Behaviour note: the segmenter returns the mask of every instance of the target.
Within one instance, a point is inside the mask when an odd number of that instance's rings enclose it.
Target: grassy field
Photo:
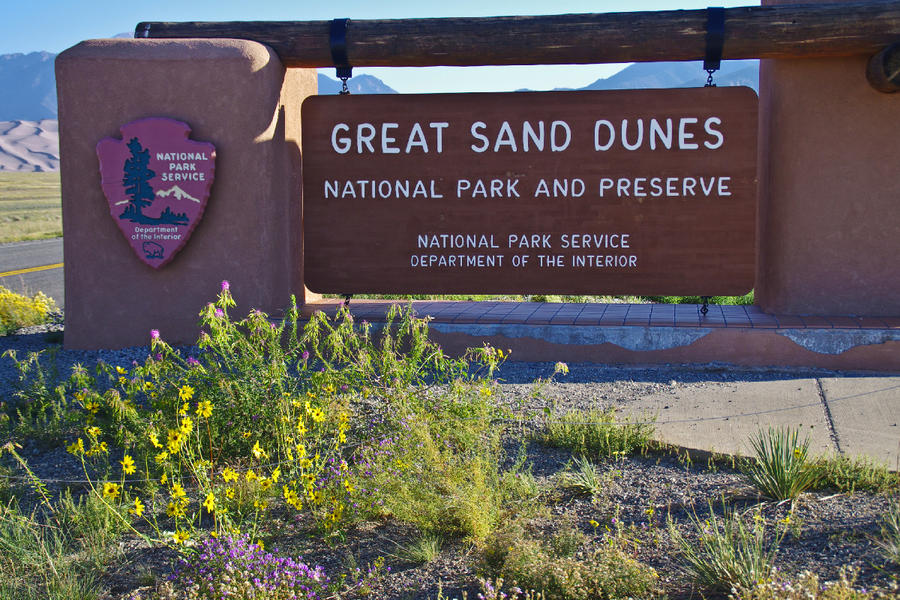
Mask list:
[[[0,172],[0,243],[56,237],[62,236],[60,181],[59,173],[34,173]]]

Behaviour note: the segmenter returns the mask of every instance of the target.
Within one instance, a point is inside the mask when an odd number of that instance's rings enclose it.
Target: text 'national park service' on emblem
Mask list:
[[[139,258],[148,265],[158,268],[170,262],[184,246],[203,215],[213,181],[215,162],[215,148],[212,144],[188,139],[191,129],[186,123],[166,118],[145,118],[121,126],[122,139],[106,138],[98,143],[96,149],[100,164],[102,189],[109,203],[111,215]]]

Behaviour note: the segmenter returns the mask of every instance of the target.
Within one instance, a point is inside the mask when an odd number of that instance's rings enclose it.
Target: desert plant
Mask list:
[[[769,534],[763,517],[757,512],[749,525],[741,516],[723,506],[724,516],[717,517],[710,502],[708,519],[701,520],[694,511],[691,515],[691,521],[694,531],[692,536],[685,536],[670,517],[668,524],[670,536],[678,548],[683,561],[682,569],[699,584],[712,590],[727,591],[736,586],[750,587],[771,576],[775,557],[786,530]]]
[[[808,459],[809,439],[799,440],[799,430],[784,428],[770,428],[765,431],[760,431],[749,440],[755,455],[752,459],[742,461],[739,465],[740,470],[763,495],[776,500],[795,499],[803,492],[816,484],[819,478],[819,474]]]
[[[399,546],[395,555],[397,558],[417,564],[424,564],[433,562],[440,554],[443,540],[439,535],[426,533],[407,544]]]
[[[545,599],[564,600],[596,600],[627,598],[655,598],[660,595],[657,571],[636,560],[616,545],[606,543],[598,548],[589,547],[587,537],[574,530],[556,532],[550,540],[529,533],[521,523],[513,522],[487,540],[484,548],[482,569],[489,578],[501,578],[521,588],[540,592]]]
[[[603,477],[598,471],[596,466],[588,459],[584,457],[576,457],[574,460],[574,468],[563,474],[562,481],[563,485],[577,493],[592,497],[593,498],[599,496],[603,493],[605,482]]]
[[[884,516],[881,531],[881,535],[875,540],[883,557],[896,566],[900,566],[900,500],[896,500],[891,505],[889,509]]]
[[[739,584],[729,595],[729,600],[886,600],[896,597],[897,589],[889,590],[869,590],[856,588],[856,572],[850,569],[842,568],[839,580],[823,584],[814,572],[806,571],[793,578],[776,577],[760,581],[748,587]]]
[[[866,491],[878,493],[895,493],[900,491],[900,473],[893,471],[869,458],[865,457],[853,457],[842,455],[823,457],[812,461],[812,468],[817,474],[816,489],[831,489],[846,493],[852,493],[858,491]]]
[[[651,445],[655,427],[646,418],[639,422],[634,422],[627,418],[621,421],[616,420],[616,411],[612,409],[605,410],[591,409],[586,411],[574,410],[548,421],[543,439],[548,445],[568,448],[577,453],[598,458],[622,456],[647,450]]]

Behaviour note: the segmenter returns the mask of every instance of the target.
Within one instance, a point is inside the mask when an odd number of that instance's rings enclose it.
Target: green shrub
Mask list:
[[[760,431],[749,440],[755,454],[753,459],[742,461],[739,466],[740,470],[763,495],[776,500],[795,499],[804,491],[816,485],[819,478],[819,474],[808,459],[809,438],[798,441],[799,433],[797,429],[770,428],[764,432]]]
[[[658,576],[655,570],[637,561],[615,545],[605,545],[595,548],[590,546],[586,537],[570,526],[557,531],[550,540],[529,535],[520,523],[512,523],[489,539],[484,549],[482,567],[489,578],[501,578],[515,586],[539,592],[548,600],[595,600],[629,598],[653,598],[662,596],[658,586]]]
[[[885,600],[896,597],[898,590],[895,585],[893,590],[868,590],[855,587],[856,573],[843,568],[839,581],[823,584],[815,573],[806,571],[793,578],[770,578],[747,587],[739,585],[732,592],[729,598],[733,600]]]
[[[544,438],[544,442],[552,446],[569,448],[574,452],[587,456],[596,458],[623,456],[639,452],[645,452],[653,442],[652,438],[655,428],[652,424],[645,422],[632,422],[628,417],[623,421],[617,421],[615,409],[601,410],[591,409],[586,411],[574,410],[548,421]]]
[[[815,460],[811,464],[817,476],[816,488],[836,490],[843,493],[852,493],[858,491],[867,491],[877,493],[895,493],[900,492],[900,473],[891,471],[885,466],[877,463],[871,459],[839,455]]]

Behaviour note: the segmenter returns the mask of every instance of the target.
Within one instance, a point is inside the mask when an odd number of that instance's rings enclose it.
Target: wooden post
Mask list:
[[[704,58],[707,10],[695,10],[475,18],[444,18],[389,20],[352,20],[347,37],[347,53],[352,66],[462,66],[528,64],[577,64],[693,60]],[[850,3],[741,7],[726,9],[723,59],[820,57],[873,54],[900,40],[900,1],[870,1]],[[287,67],[333,67],[329,44],[329,21],[297,22],[140,22],[135,31],[135,38],[233,38],[254,40],[272,47]]]

